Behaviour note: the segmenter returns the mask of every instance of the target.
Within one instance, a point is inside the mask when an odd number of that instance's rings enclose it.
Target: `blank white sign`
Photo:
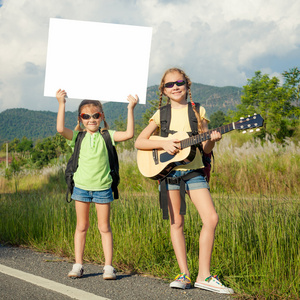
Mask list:
[[[44,96],[55,97],[57,89],[62,89],[66,90],[68,97],[76,99],[88,99],[104,101],[127,102],[127,96],[130,94],[139,96],[139,103],[146,104],[146,98],[150,53],[152,32],[152,28],[136,26],[80,21],[50,18],[44,92]]]

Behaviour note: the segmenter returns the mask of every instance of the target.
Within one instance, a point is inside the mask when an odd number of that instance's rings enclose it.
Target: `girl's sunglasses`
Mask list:
[[[101,117],[102,113],[98,112],[96,113],[95,113],[92,115],[84,113],[80,114],[80,117],[85,120],[88,120],[92,118],[95,119],[99,119]]]
[[[172,88],[174,85],[175,83],[177,86],[181,86],[185,84],[186,82],[183,80],[179,80],[175,82],[169,82],[164,84],[164,87],[167,88]]]

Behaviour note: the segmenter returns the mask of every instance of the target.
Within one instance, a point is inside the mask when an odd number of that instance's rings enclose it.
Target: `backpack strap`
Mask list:
[[[178,177],[166,177],[159,181],[160,183],[160,191],[159,195],[160,207],[162,209],[163,215],[163,219],[169,219],[168,212],[168,206],[167,187],[167,183],[170,184],[180,184],[180,197],[181,201],[180,208],[180,215],[185,215],[186,213],[185,190],[185,182],[190,179],[197,176],[201,175],[205,175],[202,169],[198,169],[191,172],[185,175]]]
[[[163,219],[169,219],[168,212],[167,183],[172,184],[176,184],[180,183],[180,196],[181,200],[180,211],[180,215],[186,215],[185,189],[185,182],[190,179],[197,176],[201,175],[207,177],[203,169],[198,169],[183,176],[174,178],[172,177],[166,177],[159,181],[160,185],[160,191],[159,195],[160,207],[163,212]],[[160,107],[160,113],[161,135],[163,137],[167,137],[169,133],[173,134],[176,131],[169,130],[171,118],[171,104]],[[189,136],[196,135],[198,134],[198,121],[194,112],[191,102],[188,102],[188,116],[191,129],[191,132],[188,132]],[[199,144],[198,147],[202,154],[202,159],[210,160],[210,155],[214,154],[207,154],[203,152],[202,144]],[[200,112],[200,103],[195,103],[196,107],[196,110]],[[206,179],[209,180],[209,178]]]
[[[114,167],[115,161],[117,158],[118,160],[116,151],[112,143],[110,134],[109,134],[108,130],[105,130],[101,131],[100,129],[100,134],[101,134],[106,144],[107,149],[108,151],[110,168],[111,170],[111,175],[113,179],[112,190],[114,195],[114,199],[118,199],[119,197],[118,189],[117,186],[119,182],[114,182],[119,176],[116,172]]]
[[[66,172],[66,178],[68,187],[67,189],[66,196],[66,200],[69,204],[72,200],[71,195],[72,195],[74,186],[73,175],[76,171],[78,167],[78,160],[82,141],[86,133],[85,131],[83,132],[79,132],[76,138],[73,153],[67,165]],[[70,195],[70,200],[69,197],[69,193]]]
[[[172,105],[168,104],[166,105],[161,107],[160,110],[160,115],[161,135],[163,137],[167,137],[169,133],[173,134],[177,131],[169,130],[171,119],[171,106]],[[190,136],[199,134],[198,133],[198,121],[193,110],[193,108],[191,102],[188,102],[188,113],[189,123],[190,121],[191,132],[188,133]],[[200,103],[195,103],[197,111],[198,110],[199,112],[200,107]]]
[[[193,108],[191,102],[188,102],[188,116],[190,124],[191,130],[191,134],[189,135],[197,135],[198,133],[198,121],[193,110]],[[200,103],[195,103],[196,107],[196,109],[199,113],[200,106]]]
[[[206,173],[207,180],[209,183],[210,176],[207,174],[210,174],[210,167],[212,159],[213,159],[214,162],[214,157],[213,150],[209,153],[208,154],[204,152],[203,147],[201,142],[200,144],[196,146],[199,148],[201,155],[202,153],[202,158],[205,168],[209,168]],[[191,130],[192,130],[191,135],[197,135],[198,133],[198,122],[192,107],[191,103],[189,101],[188,106],[189,104],[188,111],[190,124]],[[195,103],[196,107],[196,110],[200,112],[200,105],[199,103]],[[214,172],[214,164],[213,167],[213,171],[211,172]]]
[[[160,118],[161,132],[161,136],[164,137],[168,137],[169,132],[170,133],[173,134],[177,131],[169,130],[171,118],[171,105],[169,104],[166,105],[161,107],[160,110]]]

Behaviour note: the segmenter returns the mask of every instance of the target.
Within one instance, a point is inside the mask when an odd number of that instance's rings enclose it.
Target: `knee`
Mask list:
[[[89,223],[83,223],[81,224],[77,224],[76,229],[77,232],[81,233],[85,233],[87,232],[89,227]]]
[[[180,216],[179,218],[175,218],[170,220],[171,230],[183,230],[184,224],[184,218]]]
[[[104,234],[110,233],[111,231],[111,229],[110,224],[99,224],[98,227],[98,229],[101,235]]]
[[[203,225],[208,227],[212,229],[215,229],[217,226],[219,222],[219,217],[217,213],[215,213],[211,215],[210,214],[209,218],[206,219],[203,223]]]

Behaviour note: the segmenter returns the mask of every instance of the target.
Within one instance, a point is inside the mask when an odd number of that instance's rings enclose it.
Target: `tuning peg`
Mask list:
[[[240,117],[240,120],[243,120],[244,118],[245,117]]]
[[[257,132],[260,131],[260,128],[257,128],[256,130]]]
[[[255,116],[258,114],[254,113]]]
[[[245,134],[246,132],[246,130],[245,130],[241,133]]]
[[[253,132],[253,129],[251,129],[250,132]]]
[[[248,115],[248,118],[250,118],[250,115]]]

